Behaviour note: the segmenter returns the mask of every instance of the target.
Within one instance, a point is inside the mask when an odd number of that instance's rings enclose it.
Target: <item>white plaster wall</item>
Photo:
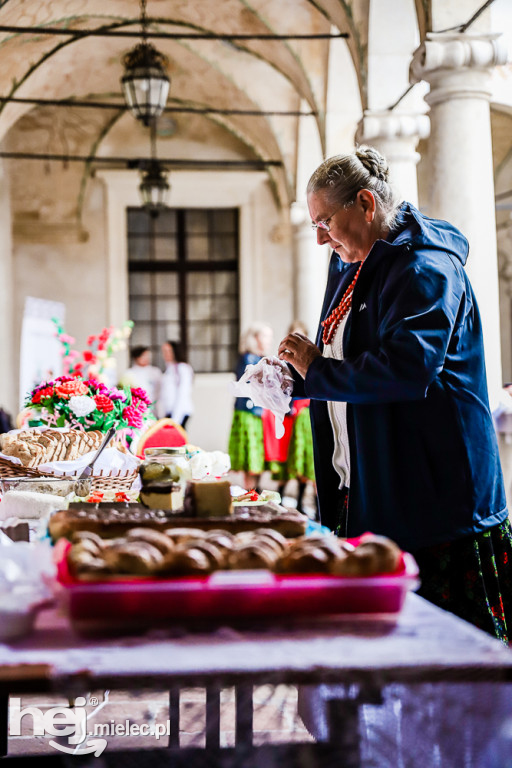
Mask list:
[[[103,224],[103,191],[94,180],[88,190],[84,219],[85,228],[90,238],[85,242],[80,241],[78,228],[70,227],[47,231],[44,225],[33,222],[34,233],[24,224],[25,235],[19,231],[15,239],[13,266],[14,322],[14,378],[17,396],[21,327],[25,298],[29,296],[63,302],[66,308],[66,331],[76,338],[76,347],[83,350],[88,334],[99,332],[108,322],[107,307],[105,234]],[[43,242],[49,235],[53,236],[53,242]],[[41,242],[35,243],[31,240],[37,236],[41,237]]]

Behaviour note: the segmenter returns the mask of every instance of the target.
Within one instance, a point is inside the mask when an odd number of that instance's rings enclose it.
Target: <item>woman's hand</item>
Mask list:
[[[310,341],[307,337],[299,333],[291,333],[284,338],[279,345],[278,356],[286,362],[291,364],[302,377],[305,378],[309,366],[315,358],[321,356],[321,353],[317,346]]]

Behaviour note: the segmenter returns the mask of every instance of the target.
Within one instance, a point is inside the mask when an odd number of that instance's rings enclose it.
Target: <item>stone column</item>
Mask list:
[[[0,240],[1,244],[0,255],[0,348],[2,360],[0,382],[0,406],[9,412],[14,419],[18,411],[18,405],[16,396],[19,379],[19,372],[14,365],[14,353],[13,290],[12,239],[12,228],[9,181],[6,165],[0,159]]]
[[[448,220],[460,229],[469,240],[470,250],[467,270],[477,297],[483,321],[488,381],[491,399],[502,383],[500,341],[498,274],[490,113],[490,77],[492,67],[506,62],[506,51],[498,42],[496,35],[469,36],[465,34],[431,34],[414,53],[410,70],[411,82],[428,81],[431,91],[425,98],[430,107],[431,134],[428,151],[429,175],[429,215]]]
[[[292,203],[291,216],[294,238],[294,320],[300,320],[305,324],[310,338],[315,341],[327,278],[327,270],[330,251],[326,246],[319,246],[316,241],[316,235],[312,229],[308,210],[305,202]]]
[[[358,125],[355,138],[357,144],[367,144],[373,146],[387,158],[390,168],[390,180],[400,197],[416,206],[418,205],[417,166],[420,156],[416,149],[419,140],[425,138],[429,135],[429,119],[427,115],[421,114],[407,114],[390,111],[374,111],[366,110]]]

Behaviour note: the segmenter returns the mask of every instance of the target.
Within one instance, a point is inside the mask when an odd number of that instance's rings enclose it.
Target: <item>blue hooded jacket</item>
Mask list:
[[[354,292],[343,339],[344,361],[318,357],[311,364],[301,388],[310,399],[321,522],[334,529],[338,522],[339,477],[332,465],[334,442],[326,401],[346,401],[351,468],[347,526],[349,537],[368,531],[388,536],[409,551],[470,535],[500,523],[508,517],[496,437],[488,401],[481,322],[473,291],[463,267],[468,253],[468,242],[456,228],[444,221],[429,219],[408,203],[402,203],[395,229],[387,240],[377,240],[364,262]],[[333,252],[321,319],[325,318],[339,302],[359,264],[346,264]],[[320,327],[316,345],[323,349]]]

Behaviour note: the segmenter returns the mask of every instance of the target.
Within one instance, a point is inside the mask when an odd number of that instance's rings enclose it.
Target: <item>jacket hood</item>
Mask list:
[[[464,235],[454,226],[447,221],[430,218],[424,215],[410,203],[404,202],[401,206],[397,217],[396,234],[392,241],[394,245],[400,245],[407,241],[411,241],[415,247],[434,249],[451,253],[464,265],[468,257],[469,245]]]

